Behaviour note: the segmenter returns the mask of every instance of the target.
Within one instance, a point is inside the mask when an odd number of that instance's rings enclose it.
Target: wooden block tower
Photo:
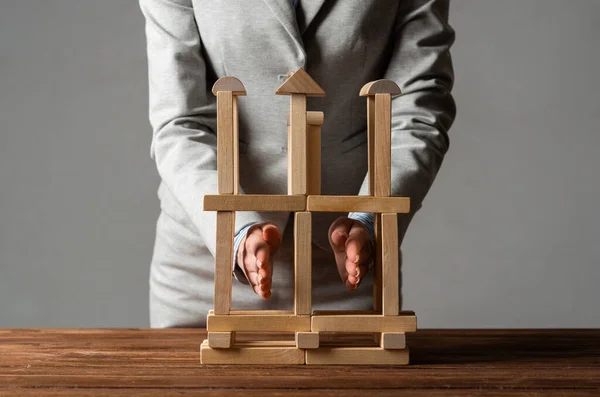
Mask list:
[[[321,196],[321,154],[320,131],[325,114],[306,110],[306,96],[324,96],[326,92],[302,69],[297,69],[275,93],[290,96],[290,112],[288,120],[288,195],[239,195],[238,190],[238,96],[247,95],[243,84],[235,77],[223,77],[214,84],[213,92],[217,97],[217,143],[218,195],[207,195],[204,199],[204,211],[217,211],[214,308],[207,317],[208,339],[201,344],[201,360],[203,364],[362,364],[374,365],[409,364],[409,354],[404,334],[416,331],[416,318],[413,312],[400,312],[399,307],[398,261],[399,245],[397,215],[409,212],[410,198],[391,196],[391,97],[400,94],[398,86],[390,80],[380,80],[368,83],[361,89],[360,96],[367,96],[369,196]],[[374,270],[373,311],[341,311],[313,312],[311,298],[312,287],[311,212],[354,212],[374,212],[376,249]],[[294,236],[294,311],[255,310],[231,311],[232,266],[235,211],[293,212],[295,217]]]

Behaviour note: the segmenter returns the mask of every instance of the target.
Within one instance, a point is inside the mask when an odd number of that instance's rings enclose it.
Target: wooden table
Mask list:
[[[406,367],[280,366],[201,366],[199,360],[199,345],[205,337],[204,330],[182,329],[160,330],[134,330],[17,329],[0,331],[0,396],[230,396],[239,392],[245,396],[360,396],[408,395],[415,396],[464,395],[583,396],[600,395],[600,330],[499,330],[491,331],[457,330],[421,331],[409,337],[412,364]]]

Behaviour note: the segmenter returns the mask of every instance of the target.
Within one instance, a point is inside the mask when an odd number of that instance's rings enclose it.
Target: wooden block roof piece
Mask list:
[[[360,91],[360,96],[373,96],[379,93],[384,93],[389,94],[393,96],[400,95],[401,91],[398,85],[394,81],[385,79],[373,81],[368,83],[363,86]]]
[[[246,96],[246,90],[244,86],[240,80],[232,76],[226,76],[217,80],[214,84],[212,88],[212,93],[216,96],[219,91],[231,91],[234,96]]]
[[[305,70],[301,68],[296,71],[276,90],[276,94],[280,95],[303,94],[309,96],[325,96],[326,94],[324,90],[316,83]]]

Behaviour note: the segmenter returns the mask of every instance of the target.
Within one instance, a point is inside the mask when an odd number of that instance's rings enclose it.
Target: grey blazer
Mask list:
[[[287,142],[286,123],[290,98],[273,94],[291,72],[302,66],[328,92],[325,98],[309,98],[308,109],[325,111],[325,123],[322,130],[322,194],[348,195],[367,194],[366,101],[357,94],[366,82],[382,78],[394,80],[405,94],[392,100],[392,195],[411,196],[413,212],[400,218],[401,237],[431,185],[449,145],[447,133],[455,117],[455,106],[451,94],[453,74],[449,49],[454,39],[454,32],[448,24],[448,0],[301,0],[297,10],[286,0],[139,0],[145,18],[149,67],[150,118],[153,131],[151,152],[162,180],[159,192],[162,210],[158,220],[150,280],[151,325],[155,327],[203,325],[207,311],[212,307],[212,284],[215,243],[215,214],[202,211],[202,195],[216,193],[216,114],[215,99],[210,90],[217,78],[228,75],[238,77],[246,87],[248,96],[240,98],[240,189],[246,193],[286,193],[287,173]],[[367,279],[356,292],[347,292],[339,279],[327,237],[328,226],[340,214],[315,214],[313,228],[313,300],[316,308],[370,308],[371,288]],[[273,293],[270,301],[260,301],[248,287],[235,282],[233,308],[291,308],[292,284],[290,214],[237,213],[236,230],[251,222],[273,221],[284,230],[283,247],[275,263]]]

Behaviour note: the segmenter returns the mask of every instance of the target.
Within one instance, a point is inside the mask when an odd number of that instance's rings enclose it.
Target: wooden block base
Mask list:
[[[399,316],[367,315],[312,315],[311,331],[316,332],[360,332],[364,333],[373,332],[415,332],[417,327],[417,321],[414,312],[401,312]]]
[[[306,364],[309,365],[409,365],[409,349],[397,350],[387,350],[380,347],[321,347],[317,349],[306,350]]]
[[[202,364],[215,364],[230,365],[234,364],[247,365],[258,365],[262,364],[273,365],[298,365],[305,364],[305,355],[304,350],[296,348],[294,341],[288,341],[279,343],[267,341],[249,342],[242,344],[234,344],[234,346],[228,349],[212,349],[208,344],[208,340],[204,340],[200,348],[200,356]]]

